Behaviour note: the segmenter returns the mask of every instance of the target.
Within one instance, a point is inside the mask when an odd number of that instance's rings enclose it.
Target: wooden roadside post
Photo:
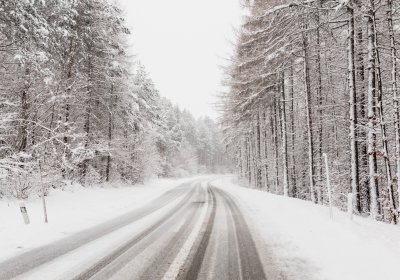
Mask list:
[[[332,201],[332,197],[330,181],[329,167],[328,162],[328,157],[326,153],[323,154],[325,160],[326,176],[327,184],[328,194],[329,206],[330,218],[333,219],[333,214]]]
[[[27,209],[25,205],[24,201],[20,201],[19,204],[20,210],[25,224],[29,224],[30,222],[29,215],[28,217]]]
[[[349,193],[348,196],[348,204],[347,208],[350,221],[351,220],[353,220],[353,193]]]
[[[42,173],[41,164],[40,160],[38,160],[39,172],[40,175],[41,189],[42,203],[43,207],[44,219],[45,223],[48,223],[47,209],[46,205],[45,196],[45,188],[43,182]]]

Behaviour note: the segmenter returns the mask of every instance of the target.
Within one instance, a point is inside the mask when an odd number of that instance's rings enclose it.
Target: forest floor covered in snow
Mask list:
[[[334,209],[334,215],[333,220],[330,219],[328,207],[316,205],[310,202],[275,195],[257,190],[239,187],[235,179],[231,177],[213,181],[212,184],[227,191],[236,198],[248,219],[248,223],[258,231],[266,246],[260,250],[268,250],[272,252],[279,266],[286,267],[291,279],[333,279],[337,280],[372,279],[399,279],[398,269],[400,261],[400,226],[391,225],[356,216],[351,221],[347,213]]]
[[[115,184],[89,187],[85,188],[79,185],[71,185],[62,190],[51,190],[46,199],[49,223],[45,225],[41,198],[37,196],[27,199],[25,203],[30,220],[30,224],[25,226],[19,207],[19,200],[0,199],[0,261],[15,255],[57,240],[116,217],[144,205],[148,202],[174,187],[194,178],[188,179],[160,179],[152,180],[142,185],[133,185]]]

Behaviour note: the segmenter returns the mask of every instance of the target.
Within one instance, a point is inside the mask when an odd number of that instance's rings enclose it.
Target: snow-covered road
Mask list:
[[[155,183],[140,187],[89,190],[94,208],[76,200],[88,190],[80,191],[70,197],[66,194],[58,194],[65,199],[60,200],[57,194],[48,198],[55,227],[40,227],[34,219],[32,225],[20,227],[12,224],[0,226],[0,279],[111,279],[247,279],[258,280],[266,279],[371,280],[380,279],[381,274],[387,279],[398,279],[395,272],[400,261],[400,228],[357,216],[351,222],[347,214],[335,209],[334,218],[330,220],[328,208],[305,201],[275,195],[257,190],[239,187],[234,176],[204,176],[184,180]],[[61,213],[70,204],[82,212],[82,216],[69,220]],[[81,221],[63,239],[55,233],[65,230],[72,225],[74,221]],[[117,204],[128,204],[129,200],[136,206],[117,208]],[[56,216],[66,219],[57,225]],[[29,205],[34,215],[34,200]],[[3,240],[12,240],[11,245],[4,244]],[[28,243],[23,235],[31,235]],[[49,237],[46,244],[41,235]],[[15,239],[11,237],[10,233],[15,233]],[[107,211],[113,212],[106,216]]]
[[[152,201],[141,207],[109,221],[74,234],[68,237],[23,253],[0,263],[0,279],[173,279],[266,279],[264,269],[266,264],[262,262],[257,251],[257,247],[244,217],[234,199],[224,191],[210,184],[210,179],[196,179],[171,189]]]

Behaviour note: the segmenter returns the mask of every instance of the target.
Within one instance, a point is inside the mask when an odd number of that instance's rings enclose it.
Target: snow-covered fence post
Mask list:
[[[48,223],[47,209],[46,205],[45,196],[45,190],[43,182],[41,166],[41,164],[40,160],[38,160],[38,164],[40,177],[41,187],[41,191],[43,210],[45,223]]]
[[[25,224],[29,224],[30,222],[26,207],[24,201],[20,201],[19,204],[21,213]]]
[[[326,176],[327,183],[328,195],[329,206],[330,218],[333,219],[332,199],[331,187],[330,182],[329,168],[328,161],[328,157],[326,153],[323,154],[325,160]]]
[[[353,218],[353,193],[349,193],[348,196],[348,204],[347,209],[348,207],[348,212],[350,220],[354,219]]]

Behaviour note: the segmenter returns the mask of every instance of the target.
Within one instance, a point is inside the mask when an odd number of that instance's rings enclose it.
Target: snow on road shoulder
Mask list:
[[[165,192],[178,185],[188,181],[195,180],[195,178],[185,179],[166,179],[152,180],[143,185],[113,187],[109,186],[104,188],[96,187],[85,188],[78,186],[71,186],[68,191],[53,190],[46,199],[49,219],[49,224],[43,223],[43,215],[41,201],[38,197],[30,199],[25,202],[31,223],[28,225],[24,225],[19,208],[18,201],[0,200],[0,261],[33,248],[49,243],[81,230],[91,227],[125,213],[131,210],[139,207]]]
[[[83,245],[56,258],[49,262],[39,266],[15,278],[14,280],[19,280],[66,279],[73,279],[80,278],[79,275],[100,262],[103,258],[122,246],[128,242],[138,238],[143,231],[162,220],[164,215],[173,209],[183,199],[179,196],[169,203],[149,214],[143,219],[141,219],[117,229],[97,239],[91,241]]]
[[[277,258],[277,263],[283,264],[289,272],[291,279],[307,279],[299,269],[298,263],[309,268],[316,279],[329,279],[352,280],[361,279],[365,280],[388,279],[398,279],[398,265],[400,261],[400,227],[373,221],[367,218],[355,217],[353,221],[349,220],[347,214],[335,209],[333,221],[329,219],[329,211],[327,207],[315,205],[310,202],[279,196],[256,190],[240,187],[235,184],[235,180],[232,176],[211,182],[216,186],[230,193],[238,202],[246,215],[262,236],[265,242]]]

